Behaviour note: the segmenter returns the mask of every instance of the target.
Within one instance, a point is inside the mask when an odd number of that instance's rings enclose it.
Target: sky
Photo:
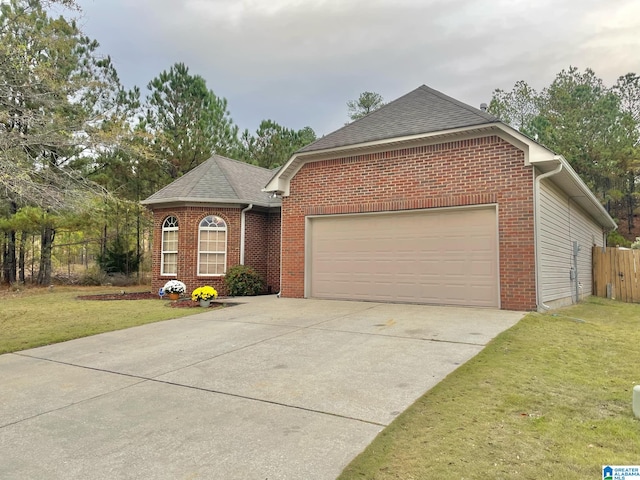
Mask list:
[[[550,84],[559,72],[572,66],[591,69],[610,86],[620,76],[630,72],[640,73],[640,1],[634,0],[78,0],[82,9],[78,22],[85,34],[101,43],[100,52],[111,57],[126,88],[138,86],[145,92],[149,81],[178,61],[187,65],[191,74],[201,75],[216,95],[227,99],[231,116],[240,129],[254,131],[262,120],[269,119],[296,130],[310,125],[319,137],[342,127],[348,119],[346,103],[365,91],[377,92],[388,102],[424,84],[475,107],[490,101],[494,89],[512,90],[515,81],[522,80],[539,90]]]

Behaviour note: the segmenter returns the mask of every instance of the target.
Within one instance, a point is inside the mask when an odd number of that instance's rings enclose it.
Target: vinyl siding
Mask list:
[[[539,256],[540,260],[539,271],[543,302],[565,300],[570,304],[573,293],[574,283],[570,278],[570,270],[573,264],[573,241],[577,241],[581,248],[578,255],[578,279],[582,286],[583,295],[590,295],[592,291],[592,256],[591,251],[593,245],[603,246],[603,237],[601,227],[574,202],[548,179],[541,181],[540,192],[540,231]]]

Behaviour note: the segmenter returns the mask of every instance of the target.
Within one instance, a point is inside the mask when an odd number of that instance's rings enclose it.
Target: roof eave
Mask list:
[[[563,167],[561,171],[548,179],[559,185],[569,197],[573,201],[579,205],[596,220],[597,220],[604,230],[609,231],[617,229],[617,224],[609,214],[601,203],[589,188],[570,165],[568,161],[561,155],[556,155],[545,160],[538,160],[531,163],[544,173],[553,170],[558,164],[562,164]]]
[[[182,197],[168,197],[170,198],[154,199],[147,199],[140,202],[143,205],[158,208],[164,206],[169,206],[179,204],[208,204],[231,205],[247,205],[252,204],[255,206],[270,208],[280,207],[280,203],[240,199],[208,198]]]
[[[616,230],[617,225],[597,198],[562,155],[559,155],[513,128],[499,121],[495,126],[500,132],[498,136],[522,150],[525,155],[525,165],[532,165],[539,168],[546,164],[554,166],[547,169],[551,170],[560,163],[564,166],[556,176],[549,178],[553,180],[557,176],[578,191],[579,195],[571,197],[586,211],[606,230]]]
[[[262,190],[263,192],[274,193],[287,197],[290,193],[289,189],[290,181],[300,168],[309,161],[313,161],[338,155],[343,156],[360,153],[365,150],[372,150],[421,141],[436,140],[472,133],[495,130],[496,122],[492,122],[445,130],[379,140],[325,149],[297,152],[290,158],[272,178]]]
[[[290,181],[300,168],[309,161],[333,157],[337,155],[344,156],[366,150],[374,150],[379,148],[430,140],[437,141],[449,137],[476,136],[482,133],[490,133],[494,134],[523,151],[525,165],[535,165],[540,167],[545,164],[563,162],[561,177],[581,193],[575,200],[600,223],[603,228],[609,230],[617,228],[616,224],[592,192],[564,158],[511,127],[501,122],[492,122],[485,124],[475,125],[447,130],[381,140],[320,150],[295,153],[272,178],[262,191],[286,196],[290,194]]]

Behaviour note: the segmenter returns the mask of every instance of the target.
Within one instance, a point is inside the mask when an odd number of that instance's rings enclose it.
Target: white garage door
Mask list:
[[[482,208],[411,211],[406,213],[346,215],[310,218],[307,233],[307,296],[320,298],[499,307],[498,247],[496,210],[494,206]]]

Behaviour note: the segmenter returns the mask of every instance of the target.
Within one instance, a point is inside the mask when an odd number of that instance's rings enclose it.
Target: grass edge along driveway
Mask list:
[[[1,292],[0,297],[0,354],[13,352],[87,336],[180,317],[201,313],[202,309],[169,308],[169,300],[77,300],[77,295],[85,295],[121,292],[121,287],[61,287],[57,286],[52,289],[33,288],[15,292]],[[126,291],[145,291],[143,287],[125,288]]]
[[[416,402],[383,431],[343,472],[339,479],[411,479],[446,478],[467,479],[487,478],[506,479],[517,478],[530,479],[553,478],[574,479],[601,478],[602,465],[640,465],[640,420],[634,417],[631,408],[632,389],[640,380],[640,306],[592,297],[583,303],[544,314],[530,313],[515,326],[498,336],[478,355],[455,371]]]

